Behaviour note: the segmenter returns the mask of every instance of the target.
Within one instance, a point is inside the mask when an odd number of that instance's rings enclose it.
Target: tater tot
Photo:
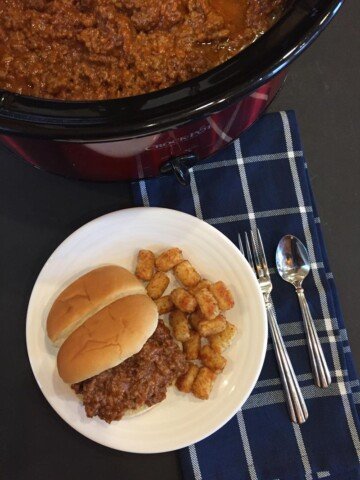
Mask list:
[[[177,379],[176,383],[177,389],[185,393],[190,393],[194,381],[199,371],[199,367],[193,363],[189,363],[189,367],[186,373],[182,375]]]
[[[196,298],[183,288],[175,288],[171,293],[171,298],[176,307],[183,312],[190,313],[194,311],[197,305]]]
[[[165,314],[171,312],[174,308],[174,304],[171,299],[170,295],[167,295],[155,300],[154,301],[157,307],[158,311],[160,315]]]
[[[143,280],[148,281],[152,278],[154,270],[155,260],[155,256],[153,252],[149,250],[140,250],[138,254],[137,263],[135,274],[138,278]]]
[[[190,263],[189,261],[185,260],[176,265],[174,268],[174,274],[178,281],[186,287],[193,287],[199,283],[201,277],[198,273]]]
[[[155,263],[156,268],[160,271],[164,271],[164,272],[168,271],[184,260],[182,255],[182,251],[180,249],[175,247],[163,252],[160,256],[156,258]]]
[[[215,319],[209,320],[208,319],[200,320],[196,329],[200,334],[201,336],[206,337],[217,334],[223,331],[226,327],[226,321],[225,317],[220,314]]]
[[[186,316],[182,311],[178,310],[173,310],[170,314],[169,320],[175,339],[181,342],[187,341],[190,337],[190,328],[188,320]]]
[[[204,288],[209,288],[211,284],[211,282],[205,279],[201,279],[198,284],[194,287],[189,290],[190,292],[190,293],[194,294],[199,291],[203,289]]]
[[[226,326],[226,320],[224,316],[220,314],[214,319],[210,320],[203,316],[200,311],[197,310],[191,314],[189,318],[190,323],[193,328],[200,333],[201,336],[206,337],[211,336],[209,335],[214,335],[224,330]]]
[[[213,319],[219,315],[219,308],[217,302],[215,298],[212,294],[207,288],[204,288],[199,291],[195,293],[195,297],[201,311],[204,316],[209,319]]]
[[[184,342],[183,343],[183,350],[185,354],[186,359],[189,360],[194,360],[198,359],[201,343],[201,338],[198,332],[192,331],[190,333],[190,338]]]
[[[230,291],[222,281],[218,281],[210,286],[209,289],[216,299],[217,302],[220,309],[224,311],[233,308],[234,304],[234,300],[232,295]]]
[[[204,366],[209,368],[216,373],[220,373],[224,368],[226,364],[226,359],[217,352],[212,349],[209,345],[204,345],[200,351],[200,358]]]
[[[216,378],[216,374],[213,371],[206,367],[201,367],[192,385],[192,392],[197,398],[202,399],[208,399],[213,386],[213,384]]]
[[[198,331],[198,327],[199,325],[205,318],[198,309],[195,312],[191,313],[191,314],[189,318],[190,323],[193,328],[193,329]]]
[[[213,335],[209,336],[208,339],[210,345],[213,350],[219,353],[224,352],[230,345],[233,339],[237,332],[236,326],[227,321],[225,329],[220,333]]]
[[[150,281],[146,288],[147,292],[147,293],[152,299],[156,299],[160,298],[166,289],[170,281],[166,274],[163,272],[156,272]]]

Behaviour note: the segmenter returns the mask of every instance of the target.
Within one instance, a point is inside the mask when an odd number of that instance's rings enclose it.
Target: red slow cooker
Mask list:
[[[330,21],[342,4],[342,0],[297,0],[290,2],[281,19],[267,32],[254,43],[231,59],[214,69],[190,81],[153,93],[121,99],[86,102],[55,101],[24,96],[4,91],[0,91],[0,140],[30,163],[51,172],[79,179],[96,180],[113,180],[142,178],[165,174],[174,173],[182,184],[187,182],[187,169],[217,151],[237,137],[259,117],[271,102],[284,80],[286,67],[314,40]]]

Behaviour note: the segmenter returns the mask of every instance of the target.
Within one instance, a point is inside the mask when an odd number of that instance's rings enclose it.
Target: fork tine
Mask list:
[[[241,238],[241,236],[239,232],[238,235],[238,243],[239,249],[244,256],[245,256],[243,245]]]
[[[248,262],[252,268],[255,274],[256,274],[256,271],[251,250],[247,232],[245,232],[245,239],[247,255],[246,254]]]
[[[267,263],[265,252],[261,235],[259,229],[257,228],[256,230],[258,242],[260,260],[261,260],[263,270],[264,270],[265,275],[269,276],[270,275]]]
[[[254,257],[256,268],[258,275],[259,278],[264,276],[264,273],[262,267],[261,260],[260,262],[259,250],[255,237],[253,230],[251,230],[250,235],[251,242],[254,255]]]

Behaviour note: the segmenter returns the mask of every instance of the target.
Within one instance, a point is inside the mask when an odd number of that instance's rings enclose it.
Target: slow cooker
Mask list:
[[[186,184],[190,167],[214,153],[236,138],[266,110],[283,83],[288,65],[310,45],[336,14],[343,0],[296,0],[290,2],[280,20],[254,43],[228,61],[198,77],[170,88],[148,94],[115,100],[83,102],[55,101],[31,97],[0,91],[0,140],[31,164],[57,174],[80,179],[105,181],[142,178],[174,173],[181,183]]]

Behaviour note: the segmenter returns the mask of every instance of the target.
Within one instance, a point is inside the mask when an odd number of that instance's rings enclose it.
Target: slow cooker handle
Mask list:
[[[198,160],[198,156],[194,153],[191,153],[184,155],[170,158],[170,160],[163,164],[160,168],[160,173],[164,174],[168,174],[173,173],[181,185],[186,186],[190,185],[190,178],[189,169],[196,164]]]

